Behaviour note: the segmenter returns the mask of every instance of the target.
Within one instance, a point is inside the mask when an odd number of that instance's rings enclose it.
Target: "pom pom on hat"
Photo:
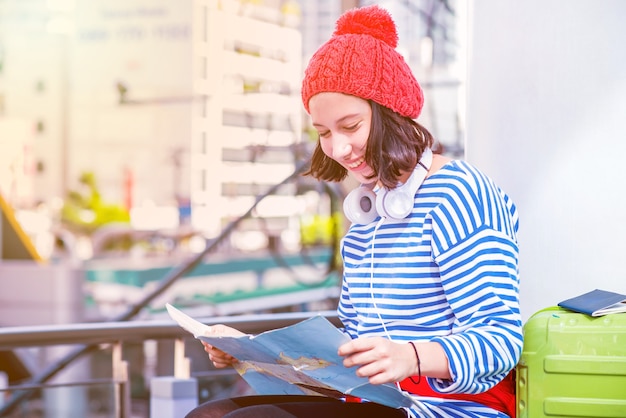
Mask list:
[[[398,41],[396,26],[388,12],[383,9],[376,7],[368,7],[370,8],[352,9],[344,13],[336,22],[336,29],[333,34],[333,36],[352,34],[370,35],[377,39],[386,43],[392,48],[396,48]]]
[[[418,117],[423,105],[423,93],[418,83],[404,59],[395,49],[398,41],[396,26],[390,14],[378,6],[374,5],[348,10],[337,20],[336,28],[331,38],[316,51],[306,68],[302,86],[302,98],[305,109],[309,112],[309,100],[314,95],[323,92],[338,92],[372,100],[403,115],[414,119]]]

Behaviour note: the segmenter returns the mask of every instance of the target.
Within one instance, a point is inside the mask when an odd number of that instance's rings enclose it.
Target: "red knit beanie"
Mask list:
[[[348,10],[337,21],[335,30],[331,38],[316,51],[306,68],[301,91],[304,107],[309,113],[309,100],[314,95],[323,92],[338,92],[356,96],[365,99],[370,99],[402,115],[415,119],[420,113],[424,100],[422,90],[403,57],[395,50],[398,40],[396,26],[390,14],[379,6],[374,5]]]

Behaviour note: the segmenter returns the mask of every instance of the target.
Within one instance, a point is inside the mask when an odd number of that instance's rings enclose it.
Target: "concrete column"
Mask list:
[[[8,377],[6,373],[2,372],[0,372],[0,408],[4,407],[5,402],[6,392],[3,391],[8,388]]]
[[[182,417],[192,409],[198,405],[198,383],[196,378],[178,378],[171,376],[161,376],[151,379],[150,391],[151,395],[150,404],[150,418],[177,418]]]

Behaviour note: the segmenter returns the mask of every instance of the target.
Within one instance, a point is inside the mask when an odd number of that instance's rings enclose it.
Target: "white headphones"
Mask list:
[[[405,218],[412,212],[415,194],[425,179],[432,162],[432,151],[428,148],[423,151],[422,157],[407,181],[392,190],[381,188],[376,192],[372,191],[376,183],[362,185],[348,194],[343,203],[344,214],[353,224],[367,224],[373,222],[378,216],[400,220]]]

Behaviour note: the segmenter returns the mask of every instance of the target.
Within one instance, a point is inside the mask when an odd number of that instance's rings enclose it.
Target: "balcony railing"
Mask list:
[[[175,414],[177,398],[161,400],[157,411],[150,407],[154,400],[153,395],[142,412],[133,411],[131,394],[130,363],[125,357],[125,346],[139,343],[143,347],[151,341],[165,341],[173,343],[173,356],[158,356],[159,361],[170,361],[173,372],[170,378],[197,384],[197,378],[209,379],[218,378],[224,373],[216,370],[205,372],[194,370],[186,354],[188,344],[201,344],[171,320],[150,320],[143,321],[88,323],[0,328],[0,350],[11,350],[29,348],[61,347],[65,353],[64,361],[52,367],[57,369],[82,357],[88,358],[105,353],[110,357],[110,374],[107,378],[64,379],[60,382],[46,381],[45,376],[58,370],[43,371],[39,382],[0,388],[0,413],[0,417],[17,417],[38,416],[42,411],[46,417],[62,417],[79,416],[128,418],[139,417],[180,418]],[[335,311],[282,313],[216,317],[202,321],[208,323],[224,323],[249,334],[253,334],[290,325],[317,314],[325,316],[335,324],[339,324]],[[60,401],[46,403],[41,391],[78,389],[69,394],[71,404],[64,409]],[[100,396],[96,401],[83,398],[93,386],[107,389],[95,392]],[[165,376],[152,376],[151,380],[163,378]],[[163,408],[163,402],[169,403],[169,408]],[[56,398],[53,394],[49,399]]]

